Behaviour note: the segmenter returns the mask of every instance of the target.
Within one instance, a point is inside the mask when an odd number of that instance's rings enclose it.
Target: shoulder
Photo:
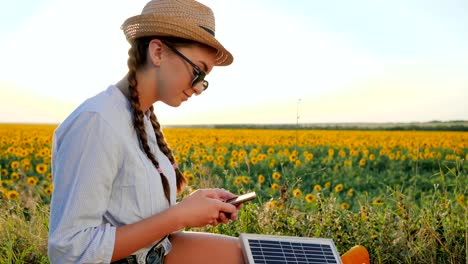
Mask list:
[[[95,133],[104,132],[100,130],[110,130],[117,134],[124,134],[132,132],[132,121],[130,107],[126,99],[115,86],[110,86],[108,89],[86,100],[73,111],[58,127],[55,132],[56,137],[67,133],[68,131],[77,129],[82,132],[86,131]]]

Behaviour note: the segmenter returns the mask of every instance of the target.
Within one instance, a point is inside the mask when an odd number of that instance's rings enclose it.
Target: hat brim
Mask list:
[[[216,59],[216,66],[225,66],[230,65],[233,61],[233,57],[231,53],[212,35],[202,28],[192,23],[188,23],[185,19],[181,18],[148,14],[149,15],[138,15],[127,19],[121,27],[125,35],[127,40],[131,43],[137,38],[151,36],[169,36],[182,38],[192,40],[209,46],[217,50]]]

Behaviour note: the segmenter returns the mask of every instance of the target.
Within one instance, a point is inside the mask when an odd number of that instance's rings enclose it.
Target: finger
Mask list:
[[[237,210],[236,206],[233,205],[225,202],[220,202],[219,205],[220,206],[219,211],[224,212],[226,215],[226,213],[230,213],[231,214],[236,212]]]
[[[228,223],[230,219],[231,215],[232,214],[228,213],[220,212],[218,220],[219,221],[223,223]]]
[[[238,196],[239,195],[236,195],[226,190],[223,189],[219,189],[217,190],[219,197],[223,198],[223,200],[226,200],[234,198]]]
[[[222,199],[219,194],[219,192],[214,189],[205,189],[203,190],[203,194],[206,198],[207,197],[215,199],[220,200]]]

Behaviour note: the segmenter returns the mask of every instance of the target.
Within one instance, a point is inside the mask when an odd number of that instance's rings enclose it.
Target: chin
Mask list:
[[[184,102],[180,101],[174,101],[170,102],[166,102],[165,101],[166,105],[173,107],[178,107]]]

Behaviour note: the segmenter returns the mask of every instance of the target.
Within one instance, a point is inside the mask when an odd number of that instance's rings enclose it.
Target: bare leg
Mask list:
[[[165,263],[170,264],[187,263],[196,264],[201,263],[205,264],[214,263],[237,264],[244,263],[239,241],[237,238],[223,235],[197,232],[178,232],[171,235],[172,249],[165,259]]]

